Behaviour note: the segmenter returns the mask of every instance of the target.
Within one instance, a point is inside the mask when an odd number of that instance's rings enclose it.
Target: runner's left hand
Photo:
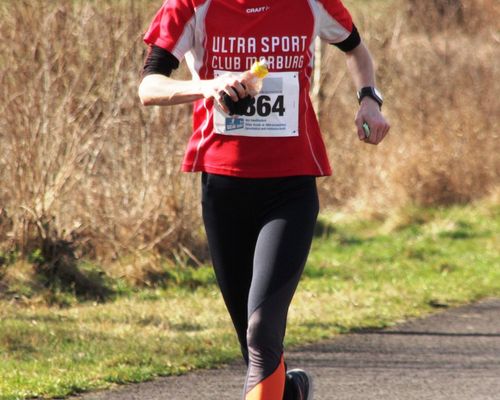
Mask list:
[[[355,120],[359,139],[370,144],[376,145],[382,141],[387,134],[390,128],[390,125],[381,112],[378,104],[372,99],[366,96],[362,101]],[[369,137],[367,137],[363,128],[364,123],[368,124],[370,131]]]

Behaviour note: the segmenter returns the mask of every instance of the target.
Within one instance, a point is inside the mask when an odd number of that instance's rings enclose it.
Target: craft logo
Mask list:
[[[259,6],[261,7],[247,8],[246,11],[249,14],[259,13],[261,12],[268,11],[270,8],[270,6]]]
[[[240,118],[226,118],[225,123],[226,127],[226,131],[232,131],[245,128],[244,127],[244,119]]]

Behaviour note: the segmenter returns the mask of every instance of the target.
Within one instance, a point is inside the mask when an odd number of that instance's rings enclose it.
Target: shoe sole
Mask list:
[[[302,369],[293,369],[287,372],[299,371],[305,373],[308,379],[309,383],[309,391],[308,396],[304,399],[302,400],[313,400],[314,396],[314,384],[312,375],[308,372]]]

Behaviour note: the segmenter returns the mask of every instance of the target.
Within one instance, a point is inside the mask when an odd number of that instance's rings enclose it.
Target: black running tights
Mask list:
[[[243,356],[248,367],[243,399],[248,400],[277,400],[290,398],[289,388],[285,388],[285,366],[283,356],[283,343],[288,309],[303,270],[310,247],[319,206],[315,178],[308,176],[273,178],[240,178],[202,173],[202,195],[203,217],[215,273],[226,305],[237,333]]]

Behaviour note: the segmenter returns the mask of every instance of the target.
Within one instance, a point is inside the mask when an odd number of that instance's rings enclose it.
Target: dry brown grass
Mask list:
[[[26,252],[42,247],[42,242],[48,240],[64,240],[77,241],[80,250],[91,256],[117,256],[128,252],[156,250],[167,253],[195,243],[199,234],[198,193],[193,177],[181,176],[178,171],[184,145],[190,132],[189,107],[155,110],[141,108],[136,94],[144,50],[140,34],[156,7],[139,6],[135,1],[114,1],[82,2],[45,0],[40,2],[24,1],[1,2],[0,49],[1,68],[0,73],[0,136],[2,147],[0,158],[0,175],[1,235],[13,245]]]
[[[196,177],[179,173],[179,166],[191,126],[188,106],[165,109],[145,109],[139,105],[136,93],[144,51],[141,34],[161,1],[108,0],[96,2],[7,0],[0,3],[0,182],[0,241],[5,249],[17,248],[28,254],[34,249],[55,246],[65,240],[75,244],[80,255],[118,259],[125,254],[162,253],[179,257],[199,254],[202,234],[199,213],[199,191]],[[353,87],[346,74],[342,55],[330,47],[325,48],[321,118],[335,172],[334,178],[321,180],[323,204],[370,210],[381,215],[407,203],[438,204],[469,201],[490,193],[499,183],[499,143],[498,139],[500,78],[500,35],[492,15],[497,9],[495,1],[463,2],[469,17],[464,23],[446,23],[446,30],[417,22],[416,13],[409,17],[405,1],[369,9],[352,6],[357,22],[378,62],[378,78],[387,98],[385,109],[393,125],[390,137],[378,149],[357,142],[352,122],[356,105]]]
[[[500,144],[497,126],[500,122],[500,64],[494,60],[500,59],[499,33],[498,26],[489,24],[500,11],[495,1],[483,0],[485,7],[481,10],[473,0],[462,0],[464,9],[470,11],[467,21],[461,25],[446,23],[447,28],[443,30],[443,21],[428,8],[419,25],[415,15],[410,16],[406,2],[401,1],[378,6],[377,12],[369,14],[359,8],[353,8],[365,40],[374,54],[378,67],[378,82],[386,97],[384,109],[392,124],[392,130],[385,142],[378,147],[360,146],[353,132],[352,122],[355,103],[351,83],[345,77],[343,61],[333,49],[326,47],[323,80],[324,91],[321,112],[321,122],[330,144],[330,154],[336,172],[333,179],[323,181],[324,203],[334,203],[377,214],[387,215],[395,208],[409,204],[432,205],[468,202],[488,194],[500,183]],[[471,33],[470,27],[483,27]]]

